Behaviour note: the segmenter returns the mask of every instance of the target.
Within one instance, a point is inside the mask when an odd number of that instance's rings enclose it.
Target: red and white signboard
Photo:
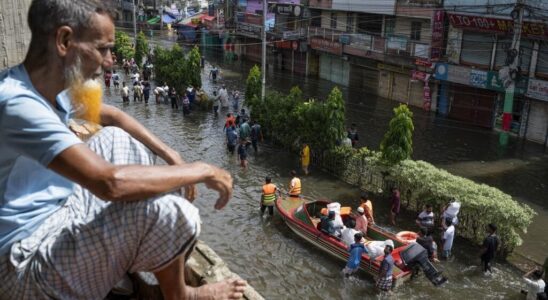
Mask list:
[[[448,13],[448,17],[452,26],[457,28],[468,29],[479,31],[506,34],[512,34],[514,29],[514,21],[511,19],[486,17],[479,15],[472,15]],[[528,38],[535,39],[548,39],[548,24],[525,21],[524,20],[522,30],[522,35]]]
[[[444,26],[445,14],[444,10],[434,10],[431,25],[432,23],[432,33],[430,55],[430,59],[433,61],[438,61],[442,56],[444,44],[444,31],[445,33]]]

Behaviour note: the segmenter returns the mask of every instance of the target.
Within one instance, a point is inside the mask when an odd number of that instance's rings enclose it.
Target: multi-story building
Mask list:
[[[538,1],[523,1],[524,16],[518,53],[516,51],[518,62],[515,95],[508,97],[505,86],[499,75],[499,70],[509,63],[509,50],[515,37],[514,30],[519,13],[519,1],[495,0],[476,0],[472,6],[467,0],[445,0],[444,5],[448,27],[447,38],[446,63],[437,63],[435,77],[440,83],[439,112],[466,123],[491,128],[500,128],[502,124],[503,106],[508,104],[512,111],[508,124],[510,131],[528,139],[546,144],[548,139],[548,73],[548,26],[546,19],[548,4]]]
[[[241,0],[234,6],[234,24],[233,37],[232,41],[234,50],[237,55],[251,61],[260,62],[262,55],[263,0]],[[291,63],[285,61],[283,53],[287,43],[276,43],[276,41],[282,41],[283,36],[278,36],[278,32],[283,35],[283,31],[289,23],[294,24],[292,28],[296,26],[301,26],[295,20],[299,20],[303,17],[302,10],[303,6],[300,5],[300,0],[274,0],[268,1],[266,19],[266,30],[268,34],[268,64],[282,66],[286,69],[290,70],[294,69],[295,55]],[[290,36],[291,40],[304,38],[304,33],[300,36]],[[305,61],[304,55],[298,55],[297,59],[301,62]],[[286,13],[283,8],[291,11]],[[303,71],[304,67],[298,69]],[[295,17],[295,12],[299,12]],[[299,65],[304,66],[304,62]]]
[[[442,47],[443,35],[440,40],[440,27],[433,27],[433,20],[441,1],[397,0],[310,0],[311,22],[308,33],[311,54],[308,69],[310,74],[317,74],[321,78],[333,81],[341,85],[362,88],[372,94],[376,94],[388,99],[392,99],[428,109],[435,109],[436,87],[430,80],[432,61],[440,58]],[[430,47],[434,41],[436,47]],[[433,39],[433,31],[437,38]]]
[[[367,92],[434,111],[464,124],[489,128],[503,128],[528,139],[548,144],[548,46],[545,41],[548,37],[548,3],[539,0],[453,0],[271,0],[268,18],[271,26],[268,36],[268,65],[332,81],[340,85],[363,89]],[[262,0],[240,0],[235,15],[236,27],[233,41],[237,54],[259,63],[261,56]],[[514,97],[510,96],[499,70],[508,64],[508,51],[514,38],[514,21],[511,13],[521,2],[525,11],[518,55],[518,69]],[[505,122],[501,121],[506,103]]]
[[[269,10],[275,15],[273,26],[268,32],[269,50],[270,60],[275,68],[285,70],[294,73],[304,75],[307,73],[307,60],[308,56],[307,31],[310,18],[310,11],[305,5],[306,1],[278,1],[278,3],[271,3]]]

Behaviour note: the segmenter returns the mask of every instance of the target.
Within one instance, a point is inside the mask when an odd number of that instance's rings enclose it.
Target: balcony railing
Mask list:
[[[292,29],[288,29],[284,26],[274,26],[268,33],[272,35],[279,39],[288,40],[293,40],[306,39],[307,35],[306,34],[306,29],[302,28],[294,30]]]
[[[335,41],[339,41],[340,36],[345,34],[344,32],[337,30],[327,28],[313,27],[309,27],[309,29],[308,34],[309,38],[314,37],[320,37],[327,40]]]
[[[413,58],[430,58],[430,45],[422,42],[411,41],[407,37],[397,36],[392,36],[385,38],[380,35],[375,34],[355,33],[348,33],[328,28],[309,27],[308,34],[309,39],[314,37],[319,38],[344,45],[345,49],[348,48],[348,52],[357,53],[366,52],[369,54],[371,53],[395,55]],[[373,56],[379,57],[377,54]]]
[[[421,42],[411,41],[406,37],[395,36],[391,36],[387,38],[386,49],[387,54],[396,54],[402,56],[414,57],[430,59],[430,45],[426,43]]]
[[[128,11],[133,11],[134,5],[133,1],[122,1],[122,9]]]

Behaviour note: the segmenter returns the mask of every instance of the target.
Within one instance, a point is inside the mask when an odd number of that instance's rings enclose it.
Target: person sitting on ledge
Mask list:
[[[111,1],[89,0],[33,0],[28,14],[28,22],[32,35],[28,53],[23,63],[0,73],[0,299],[104,299],[112,288],[129,273],[152,272],[157,279],[165,299],[240,299],[247,283],[239,279],[231,279],[195,288],[186,286],[184,264],[200,233],[200,219],[198,209],[191,203],[195,198],[195,184],[203,183],[220,194],[214,206],[219,210],[226,205],[232,194],[232,178],[228,172],[203,162],[185,163],[179,154],[165,144],[129,115],[109,105],[101,105],[102,87],[97,81],[103,69],[110,69],[113,64],[111,53],[114,43],[114,26],[111,12],[108,7]],[[104,127],[84,144],[66,125],[75,111],[83,119],[101,123]],[[168,165],[154,166],[156,155],[166,161]],[[185,198],[178,193],[185,187]]]

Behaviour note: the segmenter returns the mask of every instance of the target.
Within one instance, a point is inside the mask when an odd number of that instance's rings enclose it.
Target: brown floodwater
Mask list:
[[[380,298],[375,292],[373,280],[362,273],[355,278],[346,279],[339,273],[344,264],[310,245],[290,231],[279,216],[261,218],[258,213],[261,187],[264,177],[269,175],[278,186],[286,186],[289,180],[289,170],[298,168],[298,157],[267,145],[261,145],[259,154],[250,153],[248,170],[241,170],[236,157],[226,154],[223,129],[225,119],[210,112],[194,111],[187,117],[165,105],[135,103],[123,104],[119,93],[112,89],[107,92],[107,101],[131,114],[190,161],[202,160],[227,169],[234,177],[234,195],[228,206],[219,212],[213,209],[215,194],[202,187],[196,204],[200,209],[203,223],[201,239],[207,242],[227,263],[230,268],[248,281],[267,299],[339,299]],[[520,201],[533,207],[538,214],[524,238],[524,243],[517,252],[538,261],[543,261],[548,252],[548,237],[543,233],[548,224],[547,202],[548,186],[548,154],[541,146],[511,137],[506,147],[499,146],[497,133],[468,126],[413,108],[415,128],[413,158],[427,161],[462,176],[497,187]],[[395,291],[389,298],[432,299],[522,299],[519,291],[523,285],[520,273],[507,263],[497,262],[494,276],[485,277],[479,269],[478,246],[457,238],[454,244],[454,258],[436,265],[450,279],[443,287],[436,288],[422,276]],[[360,135],[360,145],[377,150],[397,102],[375,97],[362,90],[341,88],[346,100],[348,124],[357,123]],[[358,205],[359,190],[313,168],[312,175],[303,178],[304,195],[327,198],[352,206]],[[279,70],[269,70],[267,78],[269,88],[287,92],[291,86],[298,85],[307,97],[325,98],[334,84],[321,80],[298,77]],[[222,77],[217,85],[206,80],[209,64],[203,74],[205,89],[210,92],[222,83],[231,91],[238,88],[243,95],[245,78],[251,65],[246,63],[224,64],[207,57],[222,67]],[[388,199],[374,199],[376,219],[379,224],[387,224]],[[398,228],[387,228],[396,231],[413,228],[414,214],[404,213]],[[164,39],[155,42],[168,47],[171,41]]]

